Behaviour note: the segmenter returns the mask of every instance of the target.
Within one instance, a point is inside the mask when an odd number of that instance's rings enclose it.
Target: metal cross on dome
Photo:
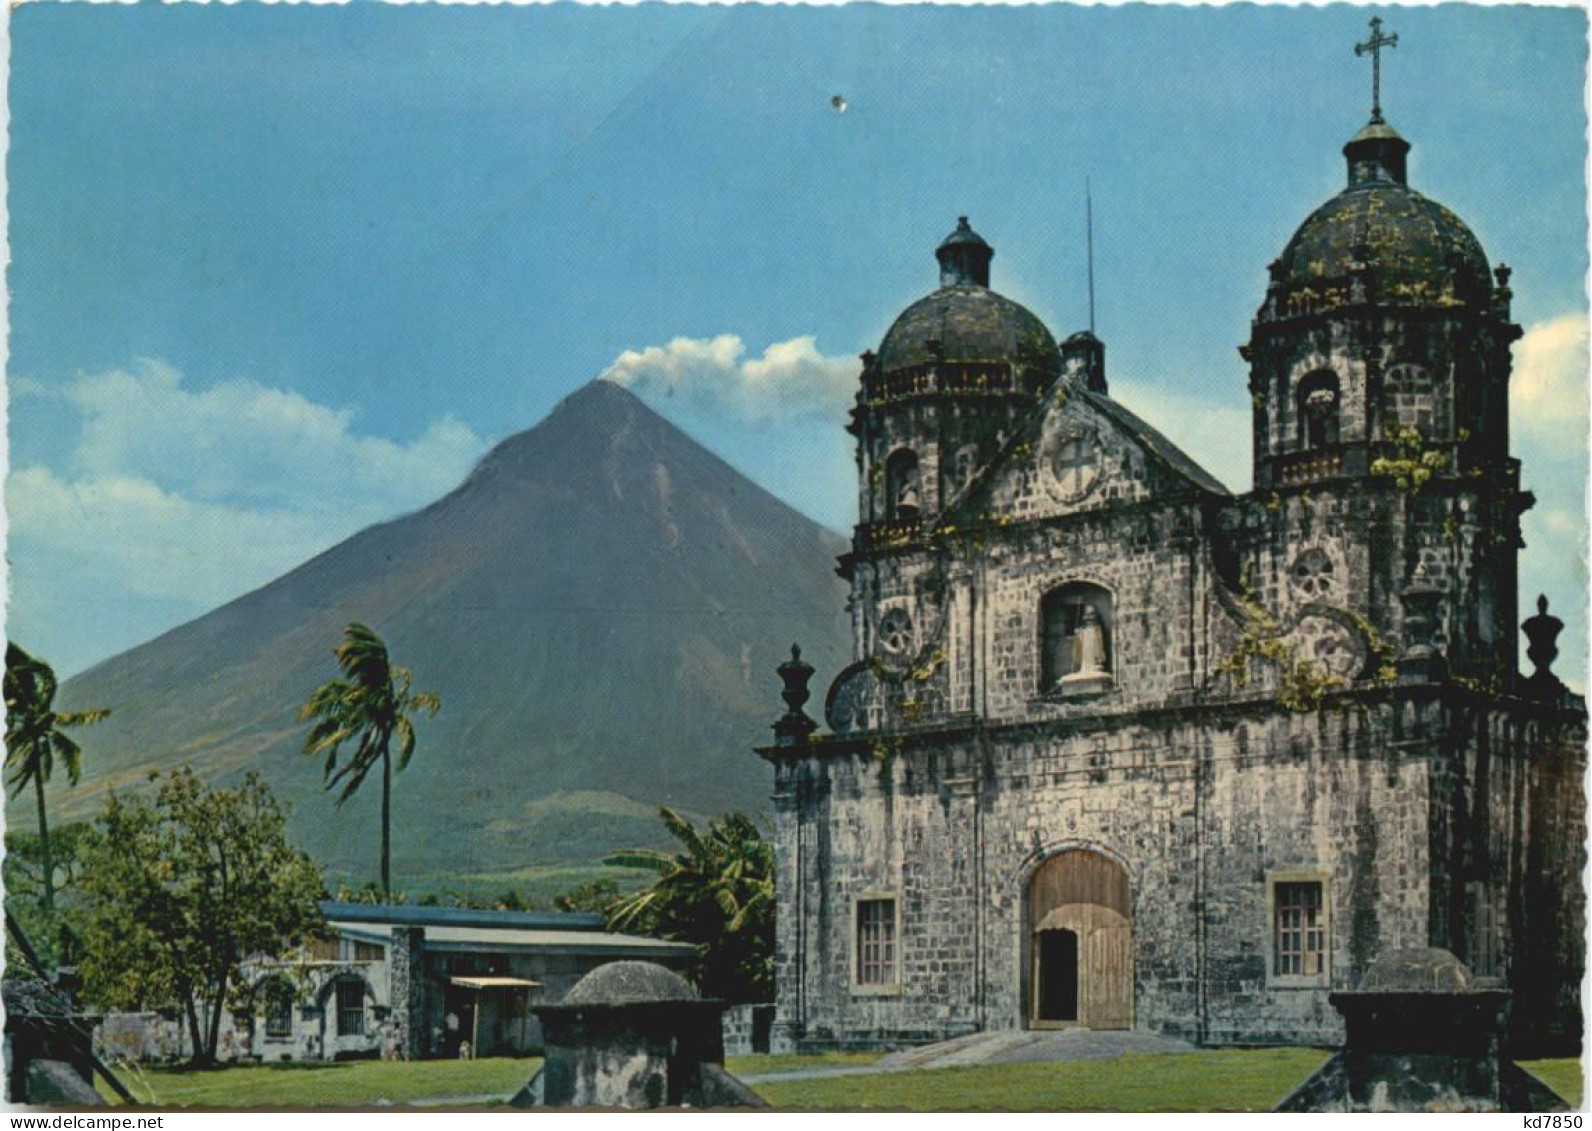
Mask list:
[[[1396,47],[1398,40],[1397,33],[1385,37],[1381,32],[1382,20],[1378,17],[1372,17],[1369,22],[1372,34],[1366,43],[1356,44],[1354,49],[1357,57],[1370,53],[1373,61],[1373,103],[1371,123],[1380,123],[1384,121],[1380,107],[1380,49]]]

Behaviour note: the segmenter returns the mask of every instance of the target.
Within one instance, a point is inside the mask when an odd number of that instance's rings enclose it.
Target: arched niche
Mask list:
[[[1326,369],[1317,369],[1307,374],[1298,384],[1296,393],[1297,401],[1298,445],[1301,450],[1317,450],[1337,445],[1342,434],[1340,385],[1336,373]]]
[[[885,464],[885,493],[884,504],[885,522],[906,522],[918,518],[922,510],[922,489],[917,455],[911,449],[901,448],[890,453]]]
[[[1111,592],[1090,582],[1074,581],[1055,587],[1044,594],[1040,606],[1041,640],[1040,689],[1042,693],[1096,692],[1111,687],[1115,666],[1114,611]]]

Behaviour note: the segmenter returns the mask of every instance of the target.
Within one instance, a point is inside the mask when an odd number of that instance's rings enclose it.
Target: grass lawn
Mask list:
[[[731,1073],[742,1076],[782,1073],[812,1068],[848,1067],[869,1065],[886,1055],[882,1052],[842,1052],[836,1051],[811,1054],[750,1055],[726,1058],[726,1067]]]
[[[1022,1111],[1268,1111],[1326,1060],[1326,1052],[1309,1049],[1265,1049],[1166,1054],[1129,1054],[1111,1061],[1000,1065],[759,1083],[754,1087],[773,1107],[815,1110],[849,1110],[872,1109],[922,1111],[957,1110]]]
[[[343,1107],[406,1102],[430,1098],[492,1095],[506,1099],[529,1081],[541,1064],[540,1058],[488,1058],[479,1060],[302,1062],[193,1071],[168,1067],[113,1066],[113,1070],[133,1094],[145,1103],[161,1106],[242,1107]],[[102,1081],[100,1093],[112,1098]]]
[[[1169,1054],[1129,1054],[1113,1061],[1001,1065],[764,1082],[753,1086],[775,1108],[816,1110],[1003,1111],[1266,1111],[1326,1060],[1325,1052],[1308,1049],[1261,1049]],[[156,1106],[336,1108],[454,1097],[494,1096],[505,1099],[524,1085],[541,1065],[538,1058],[461,1061],[300,1063],[190,1071],[178,1068],[118,1066],[118,1075],[139,1099]],[[740,1075],[769,1075],[811,1068],[863,1066],[880,1058],[879,1052],[730,1057],[726,1067]],[[1583,1085],[1580,1062],[1567,1058],[1523,1063],[1575,1106],[1580,1106]]]
[[[1559,1058],[1534,1061],[1521,1061],[1520,1066],[1535,1075],[1567,1101],[1575,1110],[1581,1107],[1584,1086],[1581,1062],[1576,1058]]]

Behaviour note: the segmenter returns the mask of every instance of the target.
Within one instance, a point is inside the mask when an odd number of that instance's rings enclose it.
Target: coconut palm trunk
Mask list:
[[[391,795],[393,774],[406,768],[416,744],[412,717],[421,712],[435,716],[441,705],[436,693],[411,691],[412,672],[391,665],[384,641],[369,628],[356,622],[345,629],[345,641],[333,650],[343,675],[318,687],[299,714],[301,719],[316,721],[305,741],[305,754],[323,757],[326,789],[341,788],[334,803],[339,806],[349,800],[379,761],[382,781],[380,874],[383,900],[391,900]],[[339,756],[346,747],[353,747],[351,756],[342,761]],[[397,765],[392,764],[394,738],[397,742]]]
[[[34,782],[37,802],[42,866],[43,893],[42,900],[42,908],[46,915],[53,913],[54,895],[54,885],[53,862],[48,826],[43,777],[35,773]]]
[[[55,712],[54,699],[58,685],[53,669],[12,642],[7,644],[4,690],[6,713],[5,766],[15,798],[31,780],[35,789],[43,870],[41,908],[48,915],[54,911],[54,873],[44,788],[58,757],[64,765],[71,784],[76,785],[81,773],[81,749],[63,729],[97,723],[110,714],[103,708],[74,712]]]
[[[381,829],[381,882],[384,901],[391,901],[390,867],[391,789],[391,759],[384,746],[382,759],[383,765]]]

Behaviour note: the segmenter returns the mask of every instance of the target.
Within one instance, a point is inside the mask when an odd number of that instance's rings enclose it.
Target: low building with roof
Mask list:
[[[621,960],[642,960],[684,973],[697,956],[691,944],[607,932],[601,914],[371,905],[328,901],[321,904],[327,934],[291,957],[245,963],[246,998],[231,1013],[232,1029],[223,1033],[217,1054],[223,1059],[269,1062],[374,1058],[424,1058],[531,1054],[543,1050],[543,1029],[531,1007],[559,1002],[583,976],[598,966]],[[180,1059],[189,1054],[183,1025],[154,1013],[107,1017],[98,1042],[123,1058]]]
[[[499,911],[425,907],[398,907],[329,902],[321,905],[329,927],[327,937],[303,957],[287,962],[262,963],[254,973],[259,1004],[249,1019],[248,1055],[263,1060],[375,1056],[416,1058],[527,1054],[542,1049],[542,1030],[531,1006],[559,1000],[592,968],[621,959],[641,959],[684,971],[696,958],[692,945],[605,931],[603,916],[592,913]]]

